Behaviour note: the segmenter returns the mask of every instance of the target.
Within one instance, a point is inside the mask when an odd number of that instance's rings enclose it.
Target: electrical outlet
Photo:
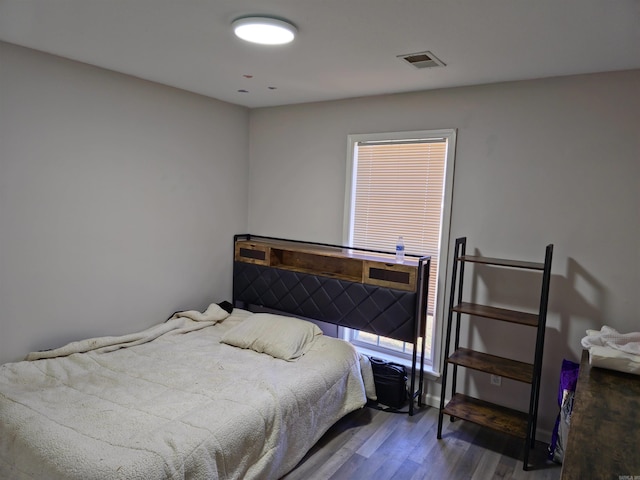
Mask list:
[[[491,375],[491,380],[490,378],[491,385],[497,386],[501,386],[501,376],[493,375]]]

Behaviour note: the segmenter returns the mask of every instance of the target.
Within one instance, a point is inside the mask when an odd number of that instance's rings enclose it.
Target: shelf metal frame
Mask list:
[[[477,316],[536,328],[536,340],[533,364],[526,364],[532,371],[531,385],[528,412],[523,413],[526,417],[523,469],[528,470],[529,450],[534,447],[540,390],[547,313],[553,251],[553,244],[547,245],[544,263],[527,262],[466,255],[467,237],[459,237],[455,243],[450,296],[446,330],[442,386],[437,434],[438,439],[442,439],[442,427],[444,414],[450,415],[452,421],[456,418],[464,419],[511,434],[515,431],[522,431],[519,427],[510,429],[479,418],[472,413],[474,408],[490,409],[492,404],[457,393],[458,366],[492,373],[494,366],[462,364],[458,358],[461,350],[469,351],[460,347],[460,328],[462,315]],[[464,269],[466,263],[477,263],[509,268],[533,270],[542,272],[541,291],[538,314],[532,314],[463,302],[463,291]],[[449,377],[449,364],[451,364],[451,402],[445,406],[445,400]],[[482,355],[483,360],[514,362],[500,357]],[[454,354],[450,353],[452,332],[455,314]],[[494,405],[499,415],[509,409],[499,405]],[[526,381],[521,378],[514,378],[518,381]],[[522,415],[514,415],[518,418],[522,419]]]

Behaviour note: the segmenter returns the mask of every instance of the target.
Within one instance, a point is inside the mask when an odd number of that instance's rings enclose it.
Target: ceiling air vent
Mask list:
[[[442,67],[447,65],[439,59],[429,51],[424,51],[426,52],[412,53],[413,54],[399,55],[398,57],[416,68],[420,69],[425,68]]]

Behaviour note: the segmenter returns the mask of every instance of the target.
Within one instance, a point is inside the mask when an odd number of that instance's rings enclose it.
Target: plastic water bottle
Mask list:
[[[396,262],[399,263],[403,263],[404,261],[405,250],[404,241],[402,236],[399,236],[397,240],[396,247]]]

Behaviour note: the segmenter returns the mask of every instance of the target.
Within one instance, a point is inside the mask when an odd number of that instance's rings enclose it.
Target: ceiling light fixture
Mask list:
[[[291,42],[294,38],[297,32],[296,27],[287,21],[268,17],[262,17],[253,16],[249,17],[242,17],[235,20],[232,23],[235,35],[244,40],[249,42],[267,45],[279,45]]]

